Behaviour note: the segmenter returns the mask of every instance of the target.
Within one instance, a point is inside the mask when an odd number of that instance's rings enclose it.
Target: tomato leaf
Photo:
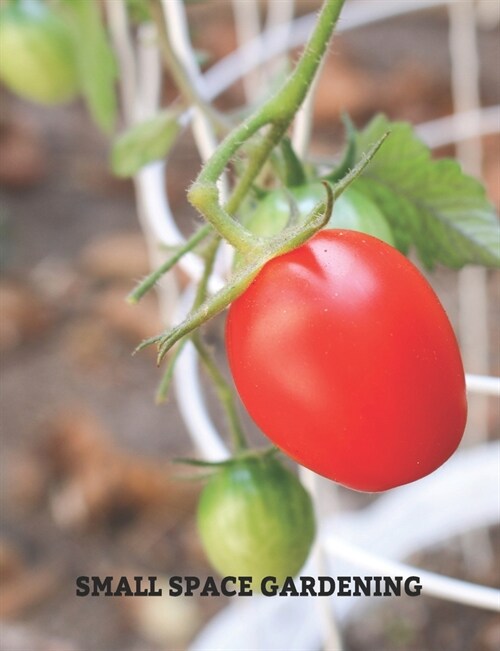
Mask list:
[[[480,182],[464,173],[457,162],[449,159],[432,160],[429,149],[417,138],[410,124],[402,122],[391,123],[384,115],[378,115],[357,136],[357,157],[383,133],[390,130],[391,134],[380,151],[356,182],[356,187],[370,197],[380,208],[393,229],[397,247],[405,254],[413,244],[424,266],[431,270],[437,262],[451,268],[459,268],[469,263],[500,267],[500,224]]]
[[[297,156],[289,137],[284,137],[280,144],[281,153],[283,162],[285,187],[302,186],[306,181],[305,173],[301,162]]]
[[[162,159],[167,154],[174,142],[181,128],[178,119],[179,115],[178,111],[166,110],[148,120],[134,126],[118,136],[114,144],[111,155],[111,161],[113,172],[117,175],[123,177],[131,176],[145,165],[153,161]]]
[[[116,121],[117,107],[116,93],[114,84],[117,74],[117,68],[113,52],[109,45],[107,35],[102,22],[98,2],[94,0],[64,0],[61,7],[66,15],[68,22],[72,28],[82,89],[88,107],[93,119],[104,132],[109,133],[113,130]]]

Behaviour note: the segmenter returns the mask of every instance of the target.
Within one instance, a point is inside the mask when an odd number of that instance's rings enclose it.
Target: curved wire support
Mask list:
[[[229,451],[222,439],[217,429],[212,423],[203,394],[200,380],[198,364],[198,356],[192,343],[188,342],[181,352],[177,361],[174,376],[174,385],[177,404],[184,422],[196,447],[205,459],[211,461],[220,461],[229,457]],[[182,320],[191,307],[195,294],[195,285],[191,284],[181,296],[175,316],[176,320]]]
[[[379,576],[401,577],[405,580],[411,577],[417,577],[424,590],[425,594],[450,601],[493,611],[500,611],[500,591],[496,589],[445,576],[403,563],[387,559],[361,548],[357,547],[336,536],[332,536],[324,541],[325,549],[336,558],[354,564],[357,568],[374,572]]]
[[[481,394],[496,397],[500,396],[500,377],[466,374],[466,384],[467,390],[471,393]]]
[[[438,546],[449,539],[480,527],[494,526],[498,519],[500,497],[498,493],[498,459],[500,444],[495,442],[460,451],[435,473],[419,481],[382,494],[375,502],[358,511],[346,511],[324,518],[320,534],[322,543],[328,551],[328,576],[357,576],[365,574],[379,576],[418,576],[423,586],[422,594],[459,602],[474,607],[496,610],[500,607],[500,591],[423,571],[419,568],[405,564],[404,559],[421,550]],[[203,651],[216,648],[220,651],[243,651],[249,648],[265,650],[309,651],[322,646],[323,640],[318,600],[327,600],[341,622],[356,620],[375,600],[379,604],[385,597],[334,596],[330,597],[254,597],[233,602],[212,619],[190,646],[190,651]],[[309,562],[299,573],[303,576],[313,575]]]

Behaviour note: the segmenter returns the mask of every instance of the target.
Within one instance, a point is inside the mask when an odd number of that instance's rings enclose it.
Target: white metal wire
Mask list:
[[[479,69],[479,56],[477,40],[475,7],[473,0],[466,0],[448,5],[449,23],[449,45],[451,57],[451,75],[452,95],[454,112],[469,112],[470,120],[479,121],[477,110],[480,106]],[[478,373],[487,373],[489,365],[489,338],[487,274],[485,269],[478,267],[468,267],[458,273],[458,334],[465,365]],[[468,172],[480,178],[482,171],[482,140],[476,136],[458,141],[456,148],[458,157]],[[478,440],[485,440],[488,430],[488,402],[478,396],[469,402],[469,433]]]
[[[208,100],[208,92],[205,80],[199,69],[189,37],[189,32],[184,7],[182,0],[162,0],[165,20],[165,27],[169,35],[175,54],[182,63],[185,71],[189,78],[192,85],[204,101]],[[211,156],[217,145],[216,139],[210,122],[199,107],[195,105],[192,109],[193,117],[193,131],[198,149],[204,162]]]
[[[475,0],[464,0],[448,5],[449,27],[449,46],[451,58],[451,86],[454,113],[469,111],[477,132],[479,124],[478,110],[480,106],[480,69]],[[459,271],[457,279],[458,308],[457,329],[464,365],[477,373],[489,373],[488,275],[486,269],[475,266],[465,268]],[[482,530],[463,536],[460,542],[468,569],[485,572],[493,561],[494,554],[487,532]],[[489,423],[489,402],[484,395],[473,395],[468,402],[468,417],[466,435],[470,443],[483,441],[488,437]],[[482,139],[475,135],[469,138],[459,140],[456,145],[456,154],[467,172],[481,179],[483,159]]]
[[[251,67],[250,60],[257,65],[261,65],[288,50],[301,46],[305,43],[315,24],[316,14],[310,13],[295,19],[290,25],[281,24],[263,33],[259,37],[215,64],[204,75],[209,92],[209,98],[213,99],[249,72]],[[448,4],[446,0],[405,0],[405,2],[395,2],[391,0],[358,0],[357,2],[347,3],[344,8],[336,32],[340,32],[371,24],[414,11],[419,11]]]
[[[306,158],[312,131],[312,121],[316,89],[319,82],[321,73],[325,61],[323,61],[303,103],[296,116],[294,121],[292,143],[295,151],[299,158]]]
[[[334,649],[337,651],[342,651],[344,647],[341,632],[336,614],[332,611],[331,604],[325,599],[318,601],[317,606],[322,633],[323,645],[325,649]],[[299,467],[299,476],[303,484],[309,492],[314,503],[316,520],[321,523],[324,519],[325,514],[322,511],[320,477],[316,474],[308,469],[303,467]],[[317,576],[328,575],[328,570],[327,556],[328,550],[324,543],[323,536],[320,535],[315,542],[310,555],[310,563],[312,566],[312,570],[311,574]],[[333,495],[330,495],[330,510],[333,502],[336,507],[338,507],[338,499],[332,499]],[[334,487],[336,493],[339,487]]]
[[[472,393],[487,395],[498,397],[500,396],[500,378],[490,376],[486,376],[467,374],[466,376],[467,386],[467,390]]]
[[[242,47],[246,44],[252,41],[259,43],[261,30],[259,11],[259,4],[257,0],[246,0],[244,3],[239,0],[232,0],[232,6],[238,46]],[[260,73],[259,66],[260,52],[255,49],[246,51],[248,57],[246,62],[249,72],[242,77],[244,90],[247,104],[252,105],[258,100],[262,92],[262,77]]]
[[[401,576],[405,579],[412,576],[418,576],[426,594],[455,602],[495,611],[500,611],[500,591],[496,589],[477,585],[464,581],[452,578],[401,563],[386,559],[365,549],[357,547],[336,536],[324,539],[324,546],[335,557],[354,564],[360,569],[376,572],[385,576]]]
[[[198,359],[194,346],[189,342],[185,347],[178,359],[176,371],[174,375],[174,382],[177,404],[187,428],[196,447],[204,458],[211,461],[223,460],[229,456],[229,451],[209,417],[207,406],[204,399],[199,376]],[[175,314],[177,320],[181,320],[188,312],[192,304],[195,293],[195,285],[191,284],[183,293]]]
[[[452,144],[475,137],[482,137],[500,132],[500,105],[486,107],[463,111],[427,122],[416,127],[417,132],[430,148],[436,148]]]
[[[280,25],[280,33],[283,43],[288,43],[289,31],[293,22],[295,6],[295,0],[284,0],[280,2],[267,2],[267,12],[265,26],[263,32],[267,33]],[[264,68],[268,82],[275,83],[276,75],[284,71],[287,66],[286,55],[276,59]]]
[[[137,99],[141,94],[137,92],[136,58],[133,45],[129,33],[129,28],[126,8],[124,3],[118,3],[113,0],[107,0],[105,5],[111,34],[115,51],[117,55],[119,68],[121,73],[121,82],[119,88],[121,93],[122,107],[127,124],[132,124],[135,117],[135,107]]]

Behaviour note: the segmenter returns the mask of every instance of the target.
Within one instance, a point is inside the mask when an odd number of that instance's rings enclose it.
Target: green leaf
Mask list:
[[[113,172],[117,175],[123,177],[131,176],[148,163],[164,158],[173,144],[181,128],[179,121],[179,113],[171,110],[165,110],[153,118],[134,126],[117,137],[112,150],[111,161]]]
[[[304,169],[294,150],[291,140],[286,135],[282,140],[280,144],[282,159],[284,170],[284,176],[285,186],[287,187],[302,186],[306,181]]]
[[[98,0],[63,0],[61,6],[65,13],[73,33],[82,88],[89,110],[95,122],[104,132],[109,133],[113,130],[116,121],[117,107],[115,84],[117,69],[113,52],[109,45],[107,35],[101,17]]]
[[[377,155],[356,182],[356,187],[370,197],[380,208],[393,229],[397,247],[405,254],[413,244],[424,266],[431,270],[437,262],[454,269],[469,263],[491,266],[500,266],[500,224],[480,182],[464,173],[457,162],[449,159],[432,160],[429,149],[417,138],[410,124],[399,122],[392,123],[382,114],[373,119],[365,129],[357,134],[357,158],[372,143],[389,130],[391,134]]]
[[[148,0],[125,0],[128,13],[130,18],[133,23],[139,24],[150,21],[150,13],[148,4]]]

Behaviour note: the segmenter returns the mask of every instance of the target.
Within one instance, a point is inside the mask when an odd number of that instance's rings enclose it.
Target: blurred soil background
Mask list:
[[[209,617],[227,602],[223,599],[75,598],[75,579],[77,575],[158,576],[210,574],[197,538],[194,516],[199,483],[175,480],[178,470],[168,460],[194,453],[174,400],[159,408],[154,405],[154,391],[161,375],[150,352],[130,357],[136,343],[162,329],[155,297],[149,295],[139,307],[129,307],[123,299],[136,280],[148,272],[147,253],[136,215],[132,183],[113,179],[108,166],[109,143],[98,133],[80,104],[46,110],[21,102],[2,89],[0,113],[1,252],[0,309],[2,469],[0,500],[2,520],[0,536],[0,597],[3,621],[0,645],[3,651],[138,651],[183,650]],[[451,113],[446,12],[436,10],[389,21],[337,37],[324,68],[316,99],[313,152],[320,157],[337,157],[343,144],[338,112],[346,109],[360,126],[381,109],[391,117],[418,123]],[[346,651],[492,651],[500,645],[500,622],[487,612],[423,597],[393,599],[388,607],[378,608],[347,631]],[[234,49],[235,41],[229,2],[214,0],[189,7],[195,44],[217,60]],[[195,218],[185,199],[185,189],[197,172],[200,163],[190,137],[185,136],[175,150],[167,181],[173,209],[186,233],[193,228]],[[466,565],[457,541],[446,550],[432,550],[412,560],[422,567],[490,585],[500,576],[500,557],[487,570]],[[500,103],[500,48],[497,29],[480,32],[482,105]],[[484,177],[491,200],[500,205],[499,137],[485,137]],[[488,272],[491,287],[492,373],[500,374],[498,322],[499,273]],[[431,278],[454,321],[456,317],[455,274],[441,269]],[[233,109],[243,103],[242,88],[237,84],[217,102],[220,108]],[[369,498],[345,491],[342,496],[350,506],[363,505]],[[213,343],[221,341],[222,320],[209,327]],[[491,436],[498,430],[498,405],[491,404]],[[176,95],[169,80],[165,80],[165,98]],[[314,9],[316,2],[298,3],[304,12]],[[221,422],[216,404],[211,405],[216,421]],[[437,154],[454,154],[451,148]]]

